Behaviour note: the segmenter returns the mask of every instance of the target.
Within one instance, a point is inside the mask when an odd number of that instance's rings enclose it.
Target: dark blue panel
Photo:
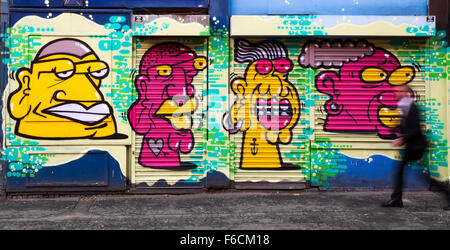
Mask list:
[[[228,16],[229,14],[229,1],[227,0],[210,0],[209,7],[209,15],[214,16]]]
[[[325,15],[396,15],[400,16],[407,15],[427,15],[427,0],[404,0],[400,1],[384,0],[342,0],[338,1],[334,0],[260,0],[256,1],[252,0],[230,0],[230,11],[231,15],[279,15],[288,14],[295,15],[302,14]]]
[[[107,152],[101,151],[93,151],[89,152],[79,159],[59,166],[47,167],[42,168],[36,175],[36,177],[30,178],[26,178],[27,180],[25,186],[28,187],[46,187],[50,186],[54,187],[69,186],[107,186],[108,184],[109,160],[110,156]]]
[[[49,0],[46,5],[45,0],[10,0],[10,6],[13,7],[62,7],[62,0],[55,0],[53,1]]]
[[[207,8],[209,0],[144,0],[146,1],[140,0],[89,0],[87,5],[84,7],[91,8],[157,8],[200,8]],[[46,5],[44,0],[11,0],[11,5],[14,7],[63,7],[63,1],[68,1],[72,2],[79,1],[85,2],[85,0],[60,0],[48,1],[48,6]]]
[[[394,169],[399,162],[385,156],[379,155],[370,156],[371,160],[352,158],[342,154],[338,154],[341,165],[346,165],[346,169],[338,173],[336,177],[328,177],[326,186],[331,188],[362,189],[391,189]],[[429,180],[428,175],[423,173],[423,169],[419,168],[406,167],[404,171],[405,189],[416,190],[427,190],[429,186]]]
[[[106,151],[95,150],[91,150],[79,159],[72,161],[68,163],[56,166],[43,167],[37,172],[35,177],[19,177],[11,176],[7,177],[7,192],[20,191],[43,191],[53,189],[58,191],[89,190],[124,190],[126,187],[126,177],[122,174],[119,163]]]
[[[88,9],[84,10],[68,9],[36,9],[14,8],[10,8],[10,26],[13,26],[17,21],[26,16],[33,15],[45,18],[47,17],[49,13],[52,13],[52,19],[62,13],[76,13],[78,14],[83,13],[84,16],[92,15],[93,21],[103,26],[106,23],[110,23],[111,16],[122,16],[126,17],[125,24],[131,26],[131,18],[132,10],[110,10]]]
[[[230,181],[227,176],[220,172],[214,170],[208,172],[206,178],[206,188],[228,188],[230,185]]]
[[[166,179],[160,179],[151,186],[144,182],[142,183],[136,183],[136,187],[145,188],[149,187],[156,188],[170,188],[174,187],[181,188],[199,188],[203,187],[210,188],[229,188],[230,182],[227,176],[220,172],[213,170],[208,172],[206,177],[201,178],[198,182],[191,182],[184,180],[178,180],[175,184],[171,185],[167,183]]]
[[[63,0],[63,6],[66,7],[84,7],[85,3],[85,1],[83,0]]]
[[[208,8],[208,0],[154,0],[150,1],[136,0],[115,0],[117,1],[109,0],[89,0],[89,7],[99,7],[104,8],[109,7],[109,8],[113,7],[130,8]]]

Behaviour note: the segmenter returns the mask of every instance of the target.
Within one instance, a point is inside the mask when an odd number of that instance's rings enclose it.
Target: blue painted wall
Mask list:
[[[47,6],[43,0],[10,0],[10,6],[17,8],[23,7],[32,8],[38,7],[43,8],[110,8],[133,9],[145,12],[145,8],[201,8],[208,9],[214,13],[221,13],[221,15],[275,15],[292,14],[339,15],[427,15],[428,4],[428,0],[404,0],[400,1],[382,0],[342,0],[338,1],[334,0],[169,0],[89,0],[87,6],[84,0],[69,0],[49,1]]]
[[[39,189],[39,191],[69,191],[100,190],[117,191],[126,189],[126,178],[122,173],[119,163],[106,151],[92,150],[80,158],[61,165],[44,167],[38,171],[41,172],[35,177],[28,177],[24,178],[12,176],[8,176],[8,182],[7,191],[11,192],[24,191],[31,191],[34,189]]]
[[[229,14],[229,0],[208,0],[209,2],[209,14],[215,16],[228,16]]]
[[[427,15],[427,0],[403,0],[399,1],[385,0],[325,0],[238,0],[230,0],[230,15],[273,15],[292,14],[335,15],[423,15]]]
[[[371,160],[353,158],[339,153],[335,156],[340,159],[340,164],[346,168],[339,170],[339,174],[335,177],[328,178],[326,185],[321,186],[323,187],[332,189],[334,188],[341,189],[392,189],[393,182],[392,182],[397,165],[399,161],[391,159],[382,155],[376,155],[370,156]],[[404,169],[404,190],[427,190],[430,184],[429,174],[423,171],[424,166],[419,165],[415,162]]]
[[[127,17],[127,25],[131,25],[131,21],[132,10],[110,9],[112,10],[96,9],[88,9],[84,10],[76,9],[51,9],[51,13],[53,14],[53,18],[63,13],[82,13],[87,16],[91,15],[94,21],[99,24],[103,25],[110,22],[111,15],[118,15]],[[46,8],[10,8],[10,26],[13,26],[17,21],[26,16],[31,15],[39,16],[45,18],[48,14],[50,10]]]
[[[11,0],[11,6],[16,7],[50,7],[54,8],[63,7],[76,7],[99,8],[155,8],[153,7],[162,8],[207,8],[210,0],[89,0],[87,6],[85,0],[61,0],[49,1],[47,6],[43,0]]]

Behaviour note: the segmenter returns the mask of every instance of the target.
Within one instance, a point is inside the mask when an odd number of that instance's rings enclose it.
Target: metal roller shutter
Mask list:
[[[249,133],[241,131],[230,135],[232,145],[231,162],[232,177],[238,187],[252,187],[247,184],[261,183],[261,187],[273,188],[269,183],[288,184],[283,187],[292,188],[294,183],[300,183],[309,180],[315,185],[326,185],[327,179],[343,173],[348,166],[343,164],[342,155],[346,155],[352,158],[366,158],[369,162],[372,155],[383,155],[392,159],[399,159],[398,148],[391,147],[391,139],[397,130],[398,114],[393,97],[392,86],[405,83],[410,86],[425,120],[425,105],[429,91],[426,87],[426,55],[427,39],[376,38],[367,40],[358,38],[330,39],[288,38],[252,39],[233,38],[231,42],[232,57],[236,57],[236,41],[247,40],[246,47],[253,48],[258,45],[270,47],[262,41],[277,41],[283,44],[293,65],[293,69],[288,72],[288,80],[296,88],[299,99],[300,115],[298,121],[292,129],[292,140],[288,144],[278,143],[278,155],[283,163],[294,163],[302,169],[279,171],[284,168],[273,167],[279,164],[273,155],[277,149],[271,148],[262,149],[266,154],[251,162],[243,163],[242,154],[251,154],[252,142],[245,142],[244,137]],[[233,97],[230,104],[230,113],[234,112],[232,103],[239,99],[239,90],[232,90],[236,79],[245,80],[246,73],[249,69],[250,61],[242,63],[233,58],[230,80],[230,92]],[[237,124],[239,114],[235,111],[235,118],[231,118]],[[251,108],[245,114],[251,116]],[[427,124],[423,121],[424,131]],[[252,51],[244,51],[249,55]],[[362,78],[363,70],[366,78]],[[253,57],[258,58],[257,52]],[[261,133],[256,130],[252,133]]]
[[[140,92],[145,92],[154,99],[159,99],[154,102],[147,100],[148,104],[139,105],[135,102],[135,112],[143,115],[135,115],[134,135],[133,152],[133,181],[137,188],[142,187],[201,187],[203,178],[202,163],[205,154],[206,142],[206,101],[205,94],[207,83],[207,72],[205,68],[207,63],[207,40],[203,38],[176,38],[136,37],[134,43],[134,60],[137,71],[135,83],[136,98]],[[186,95],[183,91],[192,91],[184,88],[191,78],[196,105],[185,100],[185,110],[179,111],[178,117],[174,115],[155,118],[147,114],[155,112],[155,107],[164,105],[167,92],[171,96],[179,96],[171,99],[175,102],[182,102]],[[144,91],[137,88],[139,74],[146,75],[151,78],[150,67],[157,67],[157,73],[168,74],[168,80],[164,78],[160,81],[148,80]],[[142,72],[139,66],[144,58],[147,69]],[[159,48],[159,53],[145,54],[152,48]],[[192,68],[193,64],[204,63],[200,70]],[[167,64],[174,71],[170,74],[166,72]],[[182,137],[177,141],[171,142],[177,135]],[[181,92],[176,93],[176,86],[181,87]],[[192,117],[192,124],[184,122]],[[192,134],[193,140],[189,140],[189,130]],[[171,112],[180,107],[175,108],[164,113]]]
[[[382,155],[395,159],[399,159],[398,148],[391,146],[392,135],[396,130],[396,114],[391,97],[393,84],[388,84],[389,78],[397,68],[399,73],[413,72],[412,80],[401,80],[400,78],[390,77],[394,83],[402,84],[406,82],[413,92],[424,121],[425,119],[425,104],[428,94],[426,83],[425,54],[427,43],[426,39],[383,39],[379,38],[366,40],[354,39],[338,39],[316,40],[309,42],[316,45],[314,53],[310,49],[311,64],[317,63],[320,67],[315,67],[315,85],[313,118],[314,122],[314,132],[312,144],[312,150],[311,179],[314,184],[322,185],[327,182],[327,178],[334,177],[346,171],[347,166],[342,163],[341,154],[354,158],[365,159],[370,162],[373,155]],[[359,49],[359,53],[364,52],[368,46],[373,47],[373,51],[367,52],[364,56],[353,54],[354,58],[347,57],[345,64],[338,64],[343,56],[350,55]],[[363,75],[374,78],[364,83]],[[386,74],[384,79],[377,79],[377,74]],[[371,70],[367,68],[378,68],[384,71]],[[422,122],[423,127],[426,131],[426,123]]]
[[[230,93],[232,101],[238,100],[234,103],[230,103],[230,113],[235,112],[231,117],[235,124],[243,115],[242,110],[240,115],[236,113],[236,107],[242,101],[248,100],[251,104],[247,106],[246,117],[249,129],[241,128],[240,132],[231,133],[230,139],[233,146],[232,149],[230,163],[232,175],[236,188],[281,188],[292,189],[305,188],[305,180],[309,174],[310,156],[309,149],[310,113],[305,106],[305,102],[308,98],[309,81],[305,79],[309,77],[307,71],[296,66],[296,57],[301,46],[296,40],[282,39],[242,39],[236,38],[231,40],[232,56],[230,83]],[[242,59],[236,59],[236,47],[241,46],[248,51],[242,51],[243,58],[264,47],[269,49],[263,53],[244,63]],[[239,79],[247,82],[247,97],[240,96],[233,90],[233,84]],[[253,77],[262,77],[279,74],[279,78],[266,78],[262,80],[260,86],[252,85],[250,82]],[[255,71],[255,65],[262,62],[270,66],[266,72]],[[297,96],[284,94],[287,85],[291,89],[292,93],[296,92]],[[291,130],[291,138],[286,142],[279,131],[284,131],[284,136],[289,136]],[[280,59],[288,59],[292,65],[285,66],[286,61]],[[284,85],[279,91],[280,80],[276,80],[280,78]],[[271,96],[265,95],[265,89],[269,89]],[[238,41],[245,41],[238,45]],[[275,131],[271,136],[270,131]],[[266,138],[272,136],[271,140]]]

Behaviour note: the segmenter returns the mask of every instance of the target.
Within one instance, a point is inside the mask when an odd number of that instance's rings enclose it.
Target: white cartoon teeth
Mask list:
[[[270,100],[262,99],[257,100],[256,108],[257,118],[260,123],[264,127],[269,130],[279,130],[284,128],[288,125],[292,118],[293,111],[290,102],[284,98],[281,102],[276,99],[268,99]]]
[[[261,102],[261,104],[256,105],[258,116],[269,116],[273,117],[284,116],[292,116],[288,113],[292,112],[290,110],[290,105],[288,104],[270,105],[270,103]]]
[[[95,124],[100,122],[106,118],[111,115],[111,113],[109,105],[105,103],[101,103],[94,105],[89,108],[84,107],[84,106],[77,103],[67,103],[69,104],[64,104],[53,107],[46,110],[45,109],[45,113],[51,114],[56,116],[65,118],[76,121],[82,123],[91,124]]]

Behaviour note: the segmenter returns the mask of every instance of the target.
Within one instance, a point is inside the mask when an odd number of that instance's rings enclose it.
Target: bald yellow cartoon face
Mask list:
[[[83,42],[75,39],[60,39],[47,44],[40,50],[31,64],[31,68],[22,68],[15,74],[20,87],[10,95],[8,105],[9,114],[16,120],[16,134],[25,137],[33,138],[56,139],[99,138],[109,137],[117,133],[112,107],[105,101],[100,89],[101,82],[109,73],[109,68],[107,63],[100,60],[90,47]]]

